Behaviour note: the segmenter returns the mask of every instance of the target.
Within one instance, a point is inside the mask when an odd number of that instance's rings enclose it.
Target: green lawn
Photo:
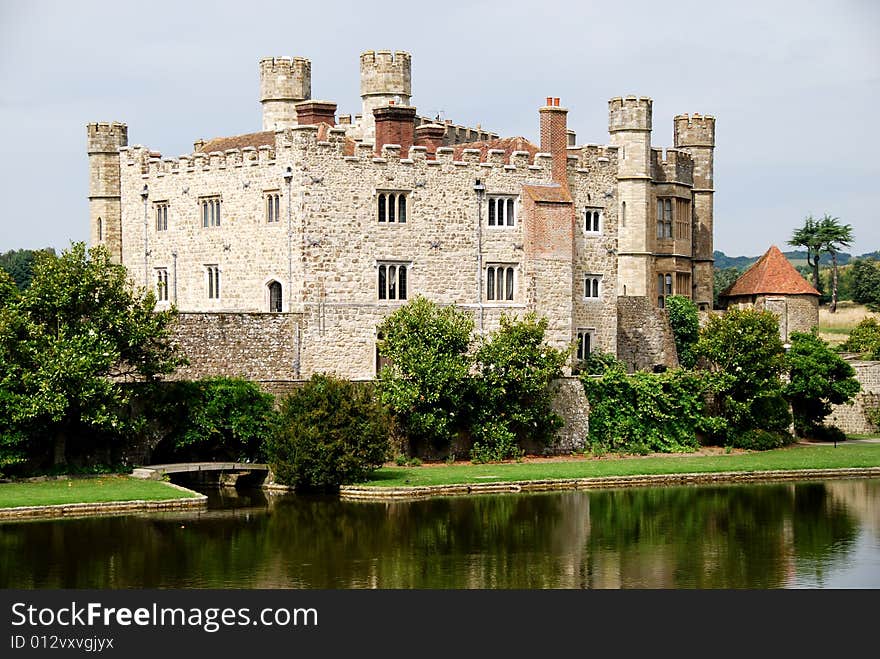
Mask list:
[[[109,475],[105,477],[21,483],[0,483],[0,508],[78,503],[91,503],[119,501],[176,499],[197,496],[172,487],[160,481],[135,479],[127,476]]]
[[[598,459],[576,458],[566,461],[553,462],[513,463],[475,465],[468,463],[437,466],[405,467],[384,467],[374,472],[370,481],[361,485],[383,487],[461,484],[527,480],[585,478],[592,477],[730,471],[753,471],[863,467],[880,466],[880,444],[851,444],[841,443],[836,448],[832,445],[799,445],[767,452],[734,453],[714,456],[621,458],[609,457]]]

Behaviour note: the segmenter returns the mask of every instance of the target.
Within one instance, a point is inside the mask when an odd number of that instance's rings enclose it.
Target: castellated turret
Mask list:
[[[89,188],[90,242],[92,246],[102,244],[107,247],[115,262],[121,262],[122,250],[121,220],[120,163],[119,148],[128,145],[127,124],[113,122],[87,123],[87,150],[89,161]]]
[[[307,59],[299,57],[267,57],[260,60],[260,86],[262,110],[262,130],[279,130],[297,125],[295,104],[311,98],[311,62]]]
[[[411,90],[411,56],[408,52],[382,50],[378,51],[365,51],[360,58],[363,135],[365,141],[375,141],[375,126],[373,110],[390,105],[410,106]]]
[[[711,308],[712,301],[713,275],[714,179],[715,118],[710,115],[702,115],[695,113],[674,116],[674,146],[692,156],[694,170],[693,179],[693,206],[694,240],[693,251],[694,273],[694,300],[702,310]]]

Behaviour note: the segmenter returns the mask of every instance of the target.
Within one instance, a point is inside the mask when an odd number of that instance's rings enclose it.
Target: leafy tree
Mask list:
[[[812,283],[815,289],[819,290],[819,261],[823,251],[825,243],[822,233],[821,221],[815,219],[810,215],[805,218],[803,226],[795,230],[788,244],[794,246],[801,246],[807,248],[807,262],[812,272]]]
[[[858,259],[853,262],[851,267],[852,287],[852,300],[860,304],[866,304],[871,311],[880,311],[880,269],[876,262],[863,259]]]
[[[172,343],[170,326],[175,314],[170,311],[156,313],[153,293],[132,289],[125,267],[112,262],[106,249],[100,246],[87,250],[84,243],[75,243],[59,257],[49,253],[37,254],[32,285],[3,309],[0,319],[0,359],[4,378],[0,382],[0,398],[14,431],[18,433],[20,448],[22,436],[51,436],[54,441],[54,463],[66,463],[68,440],[80,440],[99,432],[120,435],[142,422],[125,414],[124,408],[131,400],[131,389],[123,386],[124,381],[148,380],[172,371],[184,361]],[[9,296],[8,285],[3,295]],[[39,451],[46,447],[30,447]]]
[[[33,276],[33,268],[36,255],[40,252],[26,249],[20,249],[18,250],[10,250],[0,255],[0,269],[7,272],[20,290],[25,290],[29,286]],[[54,249],[50,248],[41,251],[54,254]]]
[[[699,319],[697,307],[689,297],[674,295],[666,298],[666,308],[673,334],[680,365],[685,368],[692,368],[696,360],[694,349],[699,337]]]
[[[847,224],[841,225],[838,218],[826,214],[819,223],[819,234],[821,242],[821,250],[831,255],[832,263],[832,294],[829,312],[836,312],[838,297],[838,255],[842,248],[848,247],[854,239],[852,226]]]
[[[521,321],[502,314],[499,327],[477,350],[475,358],[478,374],[474,387],[477,401],[473,431],[476,440],[471,454],[485,461],[517,457],[519,453],[518,441],[526,437],[539,441],[547,441],[562,424],[562,419],[551,408],[552,398],[549,388],[551,380],[560,376],[567,357],[566,353],[548,346],[543,342],[548,320],[537,318],[535,314],[529,314]]]
[[[814,331],[810,333],[792,333],[790,337],[791,346],[786,356],[786,369],[789,375],[788,382],[784,388],[784,394],[791,403],[797,434],[804,435],[818,427],[829,413],[833,404],[841,404],[851,401],[861,388],[855,377],[855,370],[829,347]]]
[[[237,378],[216,377],[193,381],[163,382],[145,397],[151,409],[151,422],[163,427],[160,431],[164,436],[153,454],[154,461],[191,460],[218,460],[259,461],[263,459],[263,442],[273,429],[275,396],[263,392],[255,382]]]
[[[742,270],[736,267],[728,267],[723,269],[713,268],[713,307],[719,307],[719,294],[732,285],[742,274]]]
[[[715,397],[715,412],[726,419],[734,430],[738,432],[766,426],[766,413],[761,409],[774,404],[774,399],[778,399],[782,388],[780,377],[785,365],[784,350],[779,334],[778,318],[771,312],[752,309],[732,309],[721,315],[712,315],[700,332],[700,337],[695,350],[697,356],[703,358],[709,371],[719,375],[718,391]]]
[[[391,361],[380,370],[378,381],[379,392],[382,402],[389,407],[401,429],[414,442],[428,441],[437,447],[447,446],[469,417],[471,398],[470,361],[467,354],[473,328],[472,317],[451,306],[441,307],[420,296],[387,317],[379,328],[379,354]]]
[[[387,415],[368,386],[316,373],[307,383],[283,400],[276,430],[268,439],[265,449],[276,480],[300,490],[334,491],[341,485],[366,480],[369,474],[383,464],[389,451]]]

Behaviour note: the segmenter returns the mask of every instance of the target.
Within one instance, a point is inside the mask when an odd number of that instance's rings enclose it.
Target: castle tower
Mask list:
[[[383,50],[381,51],[365,51],[360,58],[362,113],[363,130],[362,137],[364,141],[373,142],[375,138],[375,122],[373,110],[391,105],[409,106],[411,95],[411,56],[408,52]]]
[[[617,97],[609,100],[609,129],[611,144],[618,147],[618,257],[618,294],[624,296],[647,296],[651,294],[652,274],[651,250],[648,240],[648,224],[651,187],[650,162],[652,119],[652,102],[650,98],[629,96],[624,98]]]
[[[714,171],[715,117],[708,115],[700,115],[696,113],[692,116],[680,115],[674,117],[674,146],[690,155],[694,164],[693,211],[694,231],[693,264],[694,301],[700,309],[711,309],[713,297],[713,257]]]
[[[90,225],[90,245],[95,246],[101,244],[107,247],[114,261],[120,264],[122,256],[120,161],[119,148],[127,145],[127,126],[122,123],[87,123],[87,150],[89,162],[89,203]]]
[[[262,131],[279,130],[297,125],[295,103],[311,99],[311,64],[309,60],[299,57],[267,57],[260,60],[260,84],[262,111]]]

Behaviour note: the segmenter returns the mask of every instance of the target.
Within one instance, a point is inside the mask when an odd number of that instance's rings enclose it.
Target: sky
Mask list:
[[[86,123],[114,120],[128,124],[129,144],[144,144],[170,158],[191,152],[194,140],[261,130],[258,61],[263,56],[303,56],[312,61],[312,98],[336,101],[339,114],[360,113],[359,54],[366,50],[404,50],[412,53],[412,102],[422,114],[538,142],[538,110],[547,96],[560,97],[579,143],[607,144],[607,100],[618,95],[650,96],[654,101],[653,146],[672,146],[672,116],[692,112],[716,116],[715,189],[715,248],[731,255],[757,256],[774,243],[782,248],[805,217],[830,215],[853,227],[855,240],[848,251],[859,254],[880,249],[880,3],[873,0],[764,2],[548,1],[335,2],[260,1],[167,2],[0,0],[0,191],[5,209],[0,222],[0,250],[68,247],[71,241],[88,241]]]

